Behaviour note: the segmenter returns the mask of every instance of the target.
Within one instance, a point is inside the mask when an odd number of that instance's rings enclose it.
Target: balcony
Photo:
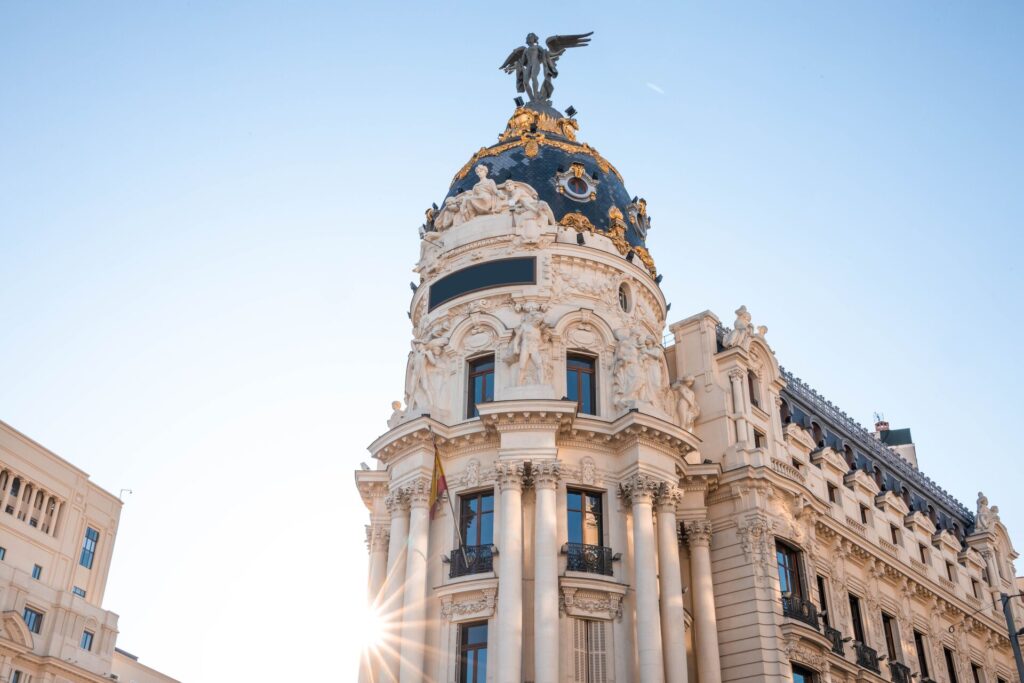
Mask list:
[[[579,572],[609,576],[613,575],[612,563],[613,557],[611,549],[603,546],[591,545],[576,543],[566,543],[563,550],[567,555],[567,571]]]
[[[449,577],[454,578],[474,574],[487,573],[493,571],[493,565],[494,545],[481,545],[479,546],[463,546],[452,551],[450,558],[450,568]]]
[[[865,644],[860,642],[855,641],[853,642],[856,658],[856,663],[861,667],[880,674],[880,667],[877,652]]]
[[[810,626],[816,630],[819,628],[817,611],[814,604],[797,596],[787,595],[783,595],[782,599],[783,615],[788,618],[796,619]]]
[[[824,629],[824,635],[831,643],[831,648],[832,652],[842,657],[844,656],[843,636],[841,632],[836,629],[826,626]]]
[[[891,679],[892,683],[911,683],[912,680],[911,671],[909,667],[901,663],[890,660],[889,664],[891,675]]]

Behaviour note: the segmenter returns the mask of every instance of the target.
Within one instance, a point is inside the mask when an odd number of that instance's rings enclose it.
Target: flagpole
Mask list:
[[[465,549],[465,545],[458,518],[455,512],[447,482],[446,476],[445,479],[446,485],[445,496],[448,501],[453,518],[453,522],[456,530],[459,542],[459,548],[464,560],[464,566],[468,567],[468,561]],[[431,435],[435,465],[443,476],[443,470],[441,467],[439,455],[436,442],[436,436],[431,427],[428,423],[428,430]]]

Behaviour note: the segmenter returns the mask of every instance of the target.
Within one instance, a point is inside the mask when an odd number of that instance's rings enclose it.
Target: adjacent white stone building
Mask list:
[[[650,222],[645,201],[627,194],[619,172],[593,148],[576,139],[577,122],[542,104],[517,107],[496,144],[479,150],[456,175],[444,204],[428,211],[410,314],[413,333],[404,403],[396,403],[386,432],[369,447],[377,468],[354,473],[368,510],[369,595],[388,625],[386,639],[363,658],[362,681],[492,683],[799,681],[941,681],[1003,683],[1017,679],[998,594],[1015,593],[1014,552],[996,511],[982,498],[973,514],[918,470],[909,430],[865,430],[779,365],[765,335],[742,306],[730,330],[708,311],[666,325],[668,309],[646,241]],[[429,510],[435,451],[443,464],[451,499]],[[1019,624],[1023,615],[1019,600],[1011,602]]]

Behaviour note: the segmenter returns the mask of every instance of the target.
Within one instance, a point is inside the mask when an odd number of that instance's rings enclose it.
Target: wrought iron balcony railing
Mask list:
[[[876,673],[880,673],[880,668],[877,651],[871,648],[862,642],[855,641],[853,643],[856,656],[856,663],[860,666]]]
[[[797,596],[787,595],[783,595],[782,600],[783,614],[786,617],[798,620],[810,626],[815,629],[819,629],[817,610],[815,605],[811,602]]]
[[[609,576],[613,575],[612,563],[613,557],[611,549],[607,547],[575,543],[567,543],[564,548],[567,555],[567,570]]]
[[[494,545],[481,545],[479,546],[463,546],[452,551],[450,558],[450,568],[449,577],[453,578],[473,574],[485,573],[493,571],[493,565]]]
[[[894,661],[890,661],[889,664],[891,675],[891,679],[892,683],[912,683],[911,672],[909,667],[899,662]]]
[[[831,651],[842,657],[844,653],[843,636],[841,632],[836,629],[826,626],[824,629],[824,635],[831,643]]]

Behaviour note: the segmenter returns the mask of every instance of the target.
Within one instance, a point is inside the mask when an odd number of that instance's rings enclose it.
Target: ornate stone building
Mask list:
[[[0,680],[4,683],[94,683],[117,680],[127,683],[175,683],[172,679],[140,663],[135,656],[117,648],[118,615],[102,608],[122,504],[120,499],[90,482],[86,473],[0,421]]]
[[[538,100],[517,106],[496,144],[478,150],[455,175],[442,206],[428,210],[409,315],[413,332],[404,403],[396,403],[386,431],[370,447],[377,469],[356,471],[356,484],[369,510],[369,596],[388,626],[385,641],[365,654],[362,681],[510,683],[790,681],[1007,682],[1017,677],[998,595],[1014,592],[1014,551],[997,513],[982,496],[973,514],[920,472],[908,429],[867,431],[784,369],[743,306],[730,330],[708,311],[666,326],[668,309],[646,241],[651,224],[645,201],[627,192],[619,171],[593,148],[577,139],[578,122]],[[435,452],[445,471],[449,498],[430,508]],[[1020,600],[1010,601],[1020,623]]]

